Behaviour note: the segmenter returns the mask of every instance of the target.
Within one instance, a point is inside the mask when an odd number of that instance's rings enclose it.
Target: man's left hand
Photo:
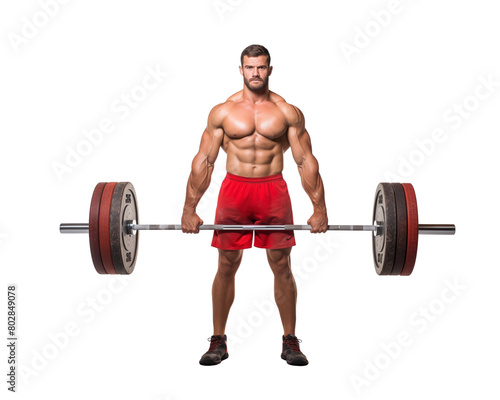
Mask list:
[[[307,224],[311,226],[311,233],[323,233],[327,231],[328,225],[328,218],[327,214],[325,209],[325,211],[314,211],[313,215],[311,216],[307,222]]]

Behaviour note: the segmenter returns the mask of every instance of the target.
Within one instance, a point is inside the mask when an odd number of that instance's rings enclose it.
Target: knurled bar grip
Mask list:
[[[311,230],[311,225],[202,225],[197,229],[202,230]],[[419,224],[419,234],[436,235],[455,235],[455,225],[451,224]],[[382,226],[378,225],[328,225],[328,230],[339,231],[376,231]],[[182,230],[181,225],[173,224],[151,224],[147,225],[143,224],[132,224],[128,226],[133,230]],[[60,233],[88,233],[89,227],[88,223],[64,223],[60,225]]]

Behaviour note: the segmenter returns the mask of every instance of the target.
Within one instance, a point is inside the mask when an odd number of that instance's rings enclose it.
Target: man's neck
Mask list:
[[[244,85],[243,92],[243,99],[247,101],[252,103],[256,103],[263,102],[269,100],[269,95],[270,91],[267,85],[265,88],[258,92],[250,90],[246,85]]]

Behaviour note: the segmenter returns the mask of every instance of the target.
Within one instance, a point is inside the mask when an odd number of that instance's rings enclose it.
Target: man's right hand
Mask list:
[[[197,215],[195,211],[188,211],[184,210],[181,220],[181,222],[182,232],[187,233],[199,233],[199,226],[203,224],[203,222],[199,216]]]

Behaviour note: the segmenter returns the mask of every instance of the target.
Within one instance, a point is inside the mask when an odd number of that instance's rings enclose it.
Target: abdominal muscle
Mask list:
[[[232,139],[227,136],[224,137],[223,149],[227,154],[226,171],[232,174],[247,177],[263,177],[281,173],[283,169],[283,152],[282,137],[277,138],[277,140],[271,140],[256,132],[251,135],[236,139]]]

